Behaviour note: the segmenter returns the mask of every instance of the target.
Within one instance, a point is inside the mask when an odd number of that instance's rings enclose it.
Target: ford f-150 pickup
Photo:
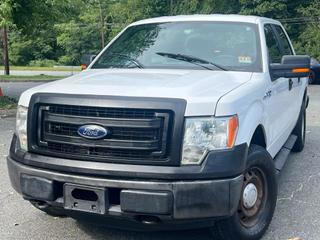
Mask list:
[[[15,190],[39,209],[49,214],[100,219],[111,226],[145,230],[178,228],[211,227],[213,234],[225,239],[260,239],[267,229],[275,209],[277,197],[277,177],[291,151],[302,151],[305,143],[306,109],[308,105],[307,89],[310,61],[308,56],[296,55],[286,32],[278,21],[261,17],[232,15],[195,15],[187,16],[163,17],[138,21],[128,26],[95,57],[86,70],[77,75],[30,89],[21,95],[17,112],[16,127],[7,161],[11,183]]]

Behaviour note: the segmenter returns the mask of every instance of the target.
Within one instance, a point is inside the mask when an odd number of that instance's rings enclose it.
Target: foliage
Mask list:
[[[0,96],[0,110],[3,110],[12,109],[16,108],[17,102],[13,99],[6,96],[2,96],[1,98]]]
[[[284,18],[287,14],[287,2],[289,2],[290,1],[269,0],[271,1],[265,0],[253,0],[255,1],[249,0],[240,0],[241,8],[240,12],[241,14],[262,16],[274,18]]]
[[[57,71],[61,72],[65,71],[66,72],[77,72],[81,71],[81,66],[72,66],[68,67],[64,66],[59,66],[59,65],[51,67],[46,67],[32,66],[28,65],[26,66],[10,66],[11,70],[24,71],[28,70],[29,71],[48,71],[53,72]],[[2,66],[0,66],[0,70],[4,70],[4,67]]]
[[[71,22],[64,24],[59,24],[55,26],[58,34],[57,39],[57,43],[63,50],[64,54],[59,57],[58,60],[59,63],[65,65],[79,65],[81,56],[89,51],[92,53],[98,53],[99,49],[99,34],[98,29],[94,25],[90,26],[82,27],[72,20]]]
[[[219,13],[223,14],[238,13],[239,11],[239,2],[236,0],[223,0],[225,1],[217,0],[184,0],[177,0],[173,2],[175,3],[173,7],[173,14],[199,14],[197,13],[206,14]]]
[[[307,17],[313,19],[313,22],[307,25],[302,32],[303,33],[299,35],[295,41],[295,45],[296,47],[297,53],[302,54],[309,54],[314,57],[320,60],[320,24],[319,26],[320,18],[319,20],[320,14],[320,0],[314,0],[306,7],[302,7],[298,9],[298,11],[302,16]]]
[[[23,81],[21,82],[30,81],[51,81],[60,79],[64,78],[63,76],[59,76],[43,75],[26,76],[10,75],[0,75],[0,82],[16,82]],[[0,98],[1,100],[1,96]]]
[[[55,60],[46,59],[42,59],[40,60],[33,60],[29,62],[29,66],[33,66],[46,67],[52,67],[58,64],[57,63]]]
[[[256,15],[279,19],[285,19],[300,18],[295,22],[286,21],[285,26],[294,42],[297,52],[314,56],[320,58],[320,19],[314,16],[320,16],[320,0],[1,0],[0,7],[0,25],[10,25],[9,37],[10,45],[10,62],[15,65],[36,65],[49,66],[55,63],[66,65],[79,65],[81,56],[85,54],[96,54],[115,36],[127,25],[134,21],[146,18],[170,15],[203,13],[204,14],[219,13]],[[314,18],[313,23],[305,22],[299,19],[303,18]]]
[[[12,20],[12,9],[13,5],[11,0],[2,0],[0,3],[0,27],[7,27],[11,24]]]

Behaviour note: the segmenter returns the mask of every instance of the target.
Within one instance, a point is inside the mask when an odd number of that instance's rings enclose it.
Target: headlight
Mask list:
[[[22,106],[18,106],[17,110],[16,123],[16,133],[19,139],[21,149],[25,150],[26,151],[28,150],[27,135],[27,118],[28,108]]]
[[[182,165],[191,165],[200,164],[206,156],[209,151],[215,150],[232,148],[234,145],[237,133],[238,127],[238,119],[236,115],[231,117],[220,118],[208,117],[186,118],[185,123],[185,131],[183,145],[182,161]]]

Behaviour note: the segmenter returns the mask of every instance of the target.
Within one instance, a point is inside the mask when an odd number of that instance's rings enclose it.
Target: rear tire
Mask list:
[[[30,202],[33,206],[39,210],[44,212],[49,215],[55,217],[64,217],[66,216],[62,211],[57,208],[47,204],[48,203],[43,202],[35,201],[30,200]]]
[[[304,148],[305,143],[306,127],[306,115],[305,100],[302,105],[297,123],[292,133],[297,136],[297,139],[292,149],[293,152],[301,152]]]
[[[249,149],[246,171],[244,175],[244,182],[239,204],[238,209],[230,218],[216,222],[215,226],[212,229],[213,239],[238,240],[258,240],[264,235],[272,219],[276,204],[277,198],[277,187],[276,172],[273,160],[267,151],[263,147],[255,145],[251,145]],[[252,195],[252,186],[255,186],[254,195]],[[249,192],[250,197],[247,196]]]

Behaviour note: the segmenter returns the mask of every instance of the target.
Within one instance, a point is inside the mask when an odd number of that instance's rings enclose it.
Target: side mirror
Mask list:
[[[286,78],[296,78],[309,77],[310,71],[310,57],[305,55],[286,55],[282,57],[282,59],[281,64],[270,64],[270,70],[272,79],[275,79],[283,77]]]
[[[81,70],[85,70],[95,58],[97,56],[95,55],[86,54],[82,56],[81,59]]]

